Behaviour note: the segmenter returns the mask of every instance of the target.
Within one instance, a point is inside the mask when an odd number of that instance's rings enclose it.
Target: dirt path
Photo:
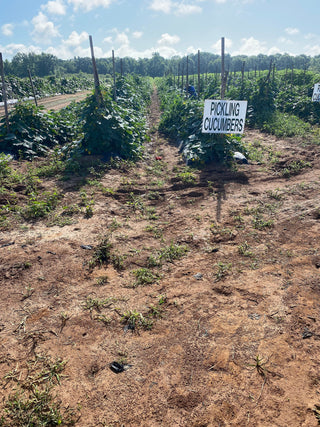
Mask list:
[[[257,148],[257,155],[263,153],[265,158],[230,170],[214,164],[202,171],[187,170],[177,150],[155,131],[160,115],[156,92],[150,110],[151,141],[147,146],[144,160],[135,167],[110,170],[94,183],[83,185],[80,191],[94,201],[92,218],[86,219],[74,207],[80,203],[79,181],[46,180],[45,189],[57,187],[64,195],[60,218],[65,218],[66,206],[74,208],[73,225],[47,227],[48,220],[0,233],[0,262],[2,298],[0,304],[0,377],[12,372],[3,382],[6,386],[2,393],[5,398],[26,376],[26,361],[61,359],[67,361],[61,382],[54,390],[64,406],[81,407],[81,416],[75,425],[84,427],[107,426],[249,426],[314,427],[318,424],[313,409],[319,403],[320,271],[319,237],[320,201],[320,149],[248,131],[244,139]],[[93,267],[94,253],[102,241],[112,243],[111,256],[107,264]],[[108,366],[114,361],[124,365],[125,370],[117,375]]]

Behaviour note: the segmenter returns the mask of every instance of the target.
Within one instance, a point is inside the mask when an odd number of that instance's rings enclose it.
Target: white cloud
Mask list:
[[[41,48],[32,45],[30,46],[26,46],[23,44],[16,44],[12,43],[5,46],[0,46],[0,50],[3,54],[5,56],[12,57],[16,55],[18,53],[27,53],[31,52],[34,53],[39,54],[42,52]]]
[[[178,4],[175,4],[175,14],[178,15],[188,15],[202,12],[202,8],[198,6],[194,5],[183,4],[185,3],[183,2]]]
[[[68,3],[72,5],[76,11],[80,9],[82,9],[87,12],[99,7],[107,8],[116,0],[68,0]]]
[[[150,9],[168,14],[171,12],[173,4],[171,0],[152,0],[151,4],[150,5]]]
[[[287,34],[293,36],[291,35],[296,35],[300,33],[300,30],[296,28],[293,28],[289,27],[285,29],[285,31]]]
[[[280,53],[280,50],[276,47],[267,48],[266,42],[261,42],[258,40],[251,37],[247,39],[245,38],[241,39],[241,45],[239,49],[233,52],[232,51],[232,55],[246,55],[248,56],[261,54],[272,55],[270,54]]]
[[[44,10],[51,14],[56,15],[65,15],[66,13],[66,6],[63,1],[64,0],[51,0],[46,4],[41,6],[42,10]]]
[[[109,36],[105,38],[104,37],[103,42],[105,42],[111,44],[113,43],[113,40],[111,36]]]
[[[38,12],[40,13],[32,19],[32,23],[34,26],[32,33],[31,33],[34,39],[35,40],[40,43],[50,43],[51,39],[60,36],[58,29],[55,26],[53,22],[48,21],[48,19],[42,12]]]
[[[186,15],[198,13],[202,13],[202,7],[192,4],[194,2],[187,3],[183,0],[176,1],[168,0],[152,0],[149,7],[151,9],[158,12],[162,12],[166,14],[174,13],[176,15]]]
[[[81,45],[84,41],[85,42],[89,43],[89,35],[88,33],[84,31],[80,33],[80,34],[75,31],[73,31],[69,36],[67,40],[63,41],[66,46],[73,46],[73,47]]]
[[[128,45],[129,43],[129,39],[126,33],[124,32],[120,33],[118,33],[115,39],[115,43],[117,43],[121,45]]]
[[[316,44],[318,45],[309,45],[305,47],[304,52],[306,55],[313,56],[320,55],[320,44]]]
[[[132,36],[136,39],[138,39],[142,37],[143,36],[143,32],[139,31],[136,31],[132,33]]]
[[[162,33],[160,40],[158,40],[158,44],[161,46],[172,45],[177,43],[180,41],[180,37],[176,35],[169,35],[168,33],[164,33],[163,35]]]
[[[13,34],[13,24],[7,23],[9,24],[6,24],[2,25],[1,30],[3,35],[8,36],[14,35]]]

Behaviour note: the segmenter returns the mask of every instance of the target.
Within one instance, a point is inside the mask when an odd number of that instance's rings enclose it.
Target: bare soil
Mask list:
[[[204,426],[315,427],[318,422],[313,410],[320,401],[320,240],[320,146],[304,144],[296,140],[281,140],[249,129],[244,136],[245,141],[264,151],[263,160],[227,167],[212,164],[199,171],[186,169],[177,148],[155,131],[160,115],[157,98],[154,94],[150,115],[151,141],[147,142],[144,159],[134,167],[108,170],[98,180],[101,184],[83,183],[81,189],[94,200],[92,218],[84,218],[83,213],[74,213],[74,224],[49,226],[49,219],[23,223],[0,234],[0,278],[2,294],[0,305],[0,376],[4,387],[1,392],[3,403],[25,377],[27,364],[45,356],[66,361],[64,372],[54,390],[63,407],[79,408],[76,426]],[[79,177],[64,182],[56,178],[43,180],[44,189],[57,188],[64,194],[59,210],[63,219],[63,206],[80,205]],[[107,235],[112,246],[110,259],[100,265],[93,265],[94,255]],[[134,270],[148,269],[156,278],[150,283],[139,283]],[[158,255],[169,249],[187,249],[179,258]],[[133,324],[124,320],[125,315],[135,311],[141,314]],[[115,373],[109,367],[115,361],[125,366],[123,372]],[[156,258],[161,265],[152,263]]]
[[[38,106],[43,106],[45,110],[58,110],[65,107],[74,101],[77,102],[83,100],[91,91],[82,91],[74,94],[70,94],[51,96],[46,98],[42,98],[37,101]],[[0,105],[0,117],[4,115],[4,107]],[[13,103],[8,106],[8,112],[15,108]]]

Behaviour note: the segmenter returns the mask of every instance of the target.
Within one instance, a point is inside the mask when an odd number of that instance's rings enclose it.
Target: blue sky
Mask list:
[[[226,37],[226,52],[232,55],[242,54],[247,55],[286,53],[294,55],[304,54],[312,56],[320,54],[320,0],[48,0],[0,0],[0,51],[5,59],[10,59],[18,52],[51,53],[64,60],[76,56],[90,56],[89,43],[89,34],[93,37],[96,57],[110,57],[113,49],[117,57],[149,58],[154,51],[167,58],[176,55],[182,56],[199,51],[220,53],[221,37]]]

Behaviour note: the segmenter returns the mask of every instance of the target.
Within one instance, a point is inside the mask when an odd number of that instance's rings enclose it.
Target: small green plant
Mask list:
[[[76,416],[76,410],[71,408],[63,408],[53,389],[61,380],[64,375],[62,373],[67,362],[61,359],[53,361],[47,356],[41,357],[37,356],[36,359],[28,361],[25,370],[27,373],[26,377],[21,370],[20,373],[17,368],[13,371],[5,376],[6,387],[10,381],[14,381],[14,393],[10,394],[4,404],[4,409],[0,415],[0,426],[56,426],[62,425],[67,426],[74,425],[79,417]]]
[[[117,271],[120,271],[124,269],[124,261],[126,257],[127,256],[113,253],[110,258],[113,266]]]
[[[254,229],[263,230],[266,228],[270,228],[273,227],[274,223],[275,222],[271,219],[267,219],[269,220],[264,219],[262,215],[260,214],[255,214],[252,221]]]
[[[320,405],[318,405],[316,404],[314,408],[312,410],[318,422],[319,425],[320,423]]]
[[[254,363],[248,365],[257,371],[259,375],[263,376],[261,377],[266,377],[266,375],[269,371],[267,367],[266,366],[270,359],[264,360],[262,356],[258,355],[257,354],[254,358]]]
[[[108,276],[101,276],[96,279],[96,286],[103,286],[107,284],[109,279]]]
[[[250,251],[250,246],[246,240],[245,242],[241,244],[238,246],[238,250],[239,254],[244,256],[247,257],[251,257],[253,254],[251,250]]]
[[[226,263],[218,262],[216,265],[217,269],[215,274],[216,280],[217,281],[219,281],[226,277],[229,273],[232,267],[232,263]]]
[[[112,244],[108,235],[104,237],[103,237],[101,241],[97,247],[95,248],[93,256],[89,263],[89,267],[91,268],[98,264],[100,264],[100,265],[109,263],[111,259],[111,252]]]
[[[102,308],[106,308],[111,306],[116,300],[114,297],[110,297],[101,299],[99,298],[87,297],[87,298],[83,305],[84,309],[92,311],[93,310],[100,312]]]
[[[295,175],[299,174],[302,170],[308,167],[311,168],[312,166],[310,162],[307,162],[303,160],[296,160],[298,161],[293,161],[286,166],[281,172],[281,175],[286,178],[288,178],[294,175]]]
[[[159,228],[154,226],[149,225],[144,229],[148,232],[149,232],[153,234],[155,238],[160,239],[163,237],[163,233],[162,229]]]
[[[141,313],[136,310],[129,310],[123,314],[121,318],[121,322],[126,324],[127,328],[133,331],[139,328],[139,327],[143,327],[145,329],[151,329],[153,325],[153,322],[149,319],[145,318],[142,313]]]
[[[120,224],[116,219],[113,219],[111,223],[108,227],[110,230],[112,232],[116,230],[122,226],[121,222]]]
[[[99,315],[94,316],[94,320],[96,320],[103,323],[106,327],[107,326],[111,323],[111,318],[106,316],[102,314],[97,314]]]
[[[142,285],[146,285],[153,284],[157,282],[159,278],[160,277],[152,273],[153,272],[146,268],[139,268],[141,269],[133,270],[133,272],[132,272],[136,279],[134,284],[134,288],[135,287]]]
[[[194,185],[196,182],[196,176],[193,172],[189,171],[185,171],[183,172],[177,173],[176,177],[177,177],[179,181],[180,181],[184,184],[189,185]]]
[[[150,267],[154,267],[162,265],[163,262],[171,262],[171,264],[174,260],[182,258],[188,251],[188,247],[184,245],[180,245],[172,243],[170,245],[163,248],[158,251],[154,254],[150,255],[148,259],[148,266]]]

